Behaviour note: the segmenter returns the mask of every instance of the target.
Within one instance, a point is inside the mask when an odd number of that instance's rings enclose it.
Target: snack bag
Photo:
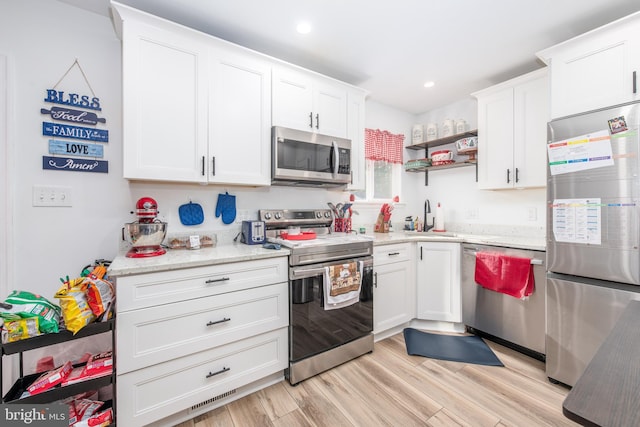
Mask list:
[[[40,335],[38,317],[32,317],[28,318],[23,318],[15,320],[4,320],[4,328],[7,332],[7,338],[6,342],[13,342],[33,337]]]
[[[94,321],[96,317],[89,306],[85,290],[84,282],[85,278],[79,278],[68,281],[65,281],[60,289],[56,292],[55,297],[59,299],[66,328],[75,334],[85,326]]]
[[[65,364],[52,371],[45,372],[32,383],[27,389],[30,395],[34,395],[48,390],[61,382],[69,375],[72,370],[72,364],[68,360]]]
[[[5,308],[0,309],[0,316],[6,320],[17,320],[24,318],[38,317],[38,327],[40,333],[57,333],[59,330],[58,326],[60,318],[60,307],[52,303],[42,296],[25,291],[13,290],[5,300],[4,308],[8,304],[12,308]]]

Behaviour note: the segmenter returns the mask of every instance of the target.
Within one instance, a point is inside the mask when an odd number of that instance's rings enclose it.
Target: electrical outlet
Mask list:
[[[479,217],[479,209],[474,207],[475,208],[468,208],[465,213],[467,214],[465,215],[467,220],[477,220]]]
[[[536,221],[537,219],[537,211],[536,207],[528,207],[527,212],[529,222],[530,221]]]
[[[32,192],[32,205],[35,207],[72,207],[71,187],[65,186],[56,186],[34,185]]]

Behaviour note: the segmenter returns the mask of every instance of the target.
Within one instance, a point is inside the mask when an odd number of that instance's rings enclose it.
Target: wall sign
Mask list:
[[[100,142],[108,142],[109,137],[108,134],[108,130],[103,130],[55,123],[47,122],[42,122],[42,131],[44,136],[61,137],[84,140],[88,140]]]
[[[43,169],[56,170],[76,171],[83,172],[93,172],[108,173],[108,162],[97,160],[56,157],[43,156]]]
[[[53,140],[49,140],[49,154],[68,155],[102,158],[104,155],[103,145],[76,142]]]
[[[42,156],[42,169],[53,170],[101,173],[108,173],[108,161],[96,159],[104,157],[104,146],[97,144],[59,140],[55,137],[108,143],[108,130],[56,123],[60,121],[93,126],[106,123],[106,119],[98,116],[95,112],[83,111],[87,109],[101,111],[100,99],[95,94],[82,68],[76,59],[54,87],[46,90],[45,102],[61,105],[65,107],[55,106],[40,109],[41,114],[48,114],[54,122],[42,122],[42,135],[55,138],[48,140],[48,153],[54,156]],[[77,66],[91,92],[91,96],[74,92],[66,94],[56,88],[72,69]],[[70,156],[79,156],[84,158],[67,157]]]

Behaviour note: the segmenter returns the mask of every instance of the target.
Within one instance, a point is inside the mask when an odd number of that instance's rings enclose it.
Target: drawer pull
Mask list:
[[[206,326],[210,326],[226,322],[230,321],[232,319],[224,317],[226,318],[220,319],[222,320],[213,321],[209,321],[206,325]]]
[[[388,256],[393,256],[400,255],[400,253],[398,252],[391,252],[393,253],[388,253]]]
[[[204,378],[210,378],[217,375],[221,374],[230,370],[231,369],[227,367],[223,367],[220,371],[214,372],[209,372],[209,374]]]
[[[228,277],[221,277],[223,278],[215,279],[210,279],[205,282],[207,284],[213,283],[227,281],[231,279]]]

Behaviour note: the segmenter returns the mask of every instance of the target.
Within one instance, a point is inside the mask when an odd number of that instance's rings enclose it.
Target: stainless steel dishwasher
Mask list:
[[[463,253],[461,277],[462,307],[463,322],[470,331],[502,343],[522,352],[541,360],[545,359],[545,297],[546,289],[545,252],[466,243],[463,247]],[[483,288],[475,282],[475,271],[476,255],[478,251],[498,252],[517,257],[531,258],[534,270],[535,288],[533,294],[525,299],[518,299],[511,296]]]

